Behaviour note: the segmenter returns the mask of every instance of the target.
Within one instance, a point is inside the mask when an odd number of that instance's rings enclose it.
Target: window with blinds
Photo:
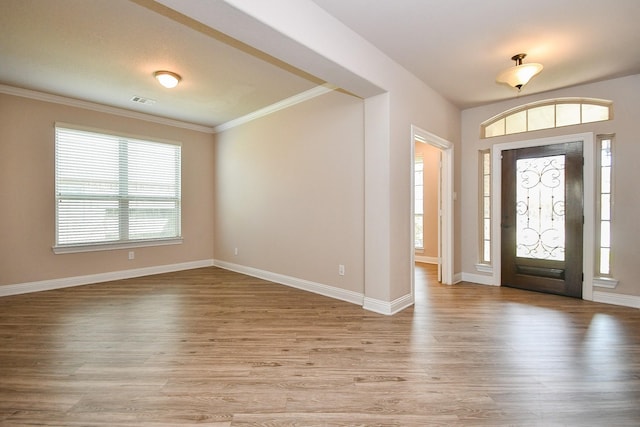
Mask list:
[[[66,125],[57,124],[55,130],[55,164],[56,240],[54,250],[60,252],[107,249],[135,245],[175,243],[181,239],[181,148],[179,144],[164,143],[90,131]]]

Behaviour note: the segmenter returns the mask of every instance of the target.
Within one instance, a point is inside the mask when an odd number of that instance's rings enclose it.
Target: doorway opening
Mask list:
[[[415,300],[415,264],[416,260],[415,241],[416,196],[415,192],[416,156],[416,143],[425,144],[438,150],[440,161],[437,187],[438,199],[438,210],[436,216],[438,224],[437,230],[438,237],[437,250],[438,280],[444,284],[453,284],[453,148],[453,144],[431,133],[412,125],[411,130],[411,219],[410,223],[411,227],[411,284],[412,294]]]
[[[440,149],[417,140],[415,144],[414,205],[414,242],[415,262],[435,265],[437,269],[437,279],[441,282],[441,222],[440,218],[441,206],[441,163],[442,153]]]

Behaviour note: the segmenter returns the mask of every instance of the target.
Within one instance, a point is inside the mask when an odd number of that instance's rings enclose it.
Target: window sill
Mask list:
[[[182,238],[175,238],[173,239],[165,239],[141,241],[123,242],[103,244],[96,244],[61,246],[54,246],[52,249],[55,254],[61,254],[76,253],[89,252],[113,250],[156,246],[175,245],[184,243]]]
[[[493,274],[493,269],[492,265],[486,264],[476,264],[475,267],[478,272]]]
[[[603,288],[614,289],[616,288],[618,284],[618,280],[612,278],[604,277],[595,277],[593,280],[593,286]]]

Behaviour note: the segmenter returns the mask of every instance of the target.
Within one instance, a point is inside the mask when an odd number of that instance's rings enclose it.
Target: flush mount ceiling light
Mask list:
[[[159,82],[163,86],[167,88],[172,88],[176,87],[179,82],[180,82],[181,78],[178,74],[168,71],[155,71],[154,76]]]
[[[505,83],[512,87],[517,88],[519,92],[524,85],[528,83],[529,80],[540,72],[544,67],[538,63],[532,63],[522,64],[522,59],[526,58],[526,54],[522,53],[513,56],[511,59],[515,61],[516,65],[501,72],[495,80],[500,83]]]

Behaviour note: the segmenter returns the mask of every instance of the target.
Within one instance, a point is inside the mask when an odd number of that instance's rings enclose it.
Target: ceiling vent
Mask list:
[[[156,103],[156,101],[152,99],[142,97],[138,96],[135,96],[131,98],[131,102],[132,101],[136,103],[147,105],[152,105]]]

